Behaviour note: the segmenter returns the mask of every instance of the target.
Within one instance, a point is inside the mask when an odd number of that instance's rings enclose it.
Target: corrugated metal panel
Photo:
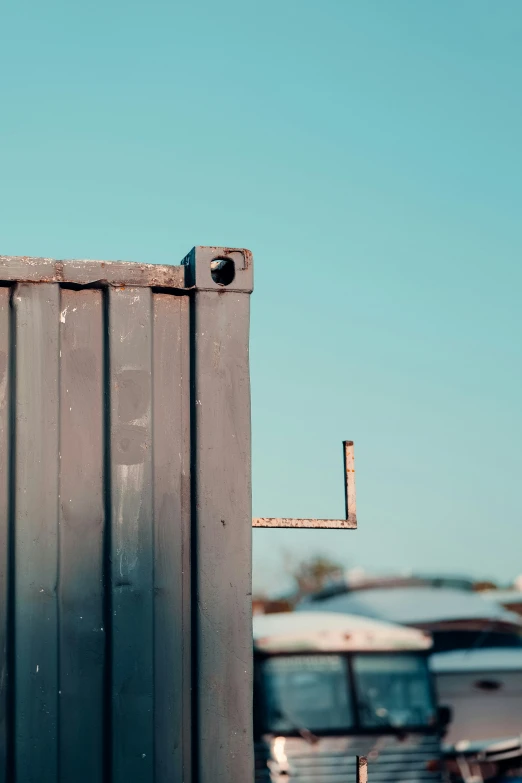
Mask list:
[[[248,251],[198,247],[179,268],[99,262],[0,257],[0,643],[3,655],[0,683],[0,782],[5,783],[135,783],[208,783],[253,780],[251,721],[251,572],[250,398],[248,356],[249,296],[252,289],[252,260]],[[210,265],[218,258],[227,258],[224,275]]]

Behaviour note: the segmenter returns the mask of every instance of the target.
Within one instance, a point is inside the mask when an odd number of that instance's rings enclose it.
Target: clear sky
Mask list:
[[[522,293],[522,3],[518,0],[289,0],[185,2],[151,0],[5,1],[0,11],[0,253],[177,263],[193,244],[245,245],[254,251],[256,288],[252,301],[253,469],[255,515],[336,516],[343,513],[341,439],[356,440],[359,528],[357,532],[256,531],[254,538],[255,587],[279,587],[283,560],[324,552],[350,566],[462,572],[508,580],[522,572],[522,501],[520,445],[522,441],[521,297]]]

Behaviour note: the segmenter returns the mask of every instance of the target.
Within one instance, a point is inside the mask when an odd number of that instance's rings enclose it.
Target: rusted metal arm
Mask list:
[[[329,529],[357,529],[355,478],[354,447],[353,441],[343,441],[345,485],[345,519],[308,519],[286,518],[253,518],[252,523],[253,527],[266,528],[306,528]]]
[[[356,779],[357,783],[367,783],[368,779],[367,758],[364,756],[357,756],[357,770]]]

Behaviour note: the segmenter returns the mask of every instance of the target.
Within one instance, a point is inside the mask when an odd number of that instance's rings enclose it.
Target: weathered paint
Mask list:
[[[0,783],[124,783],[196,783],[253,779],[252,705],[250,405],[248,352],[249,296],[252,289],[252,260],[249,251],[226,248],[196,248],[180,267],[0,256],[0,652]],[[233,261],[233,281],[213,280],[211,263],[224,257]]]
[[[59,678],[59,737],[61,774],[65,780],[103,780],[103,711],[104,659],[106,639],[104,609],[104,536],[105,518],[104,495],[104,375],[103,352],[104,328],[103,291],[85,289],[77,291],[61,290],[61,312],[67,311],[67,317],[60,320],[60,410],[59,575]]]
[[[311,529],[315,528],[324,529],[356,529],[358,525],[351,520],[317,519],[285,518],[253,518],[253,527],[264,528],[298,528]]]
[[[357,756],[357,783],[367,783],[368,779],[368,769],[367,758],[364,756]]]
[[[334,652],[363,651],[367,652],[386,651],[419,651],[428,650],[433,646],[430,635],[418,630],[355,615],[313,611],[286,612],[255,616],[253,620],[253,631],[254,647],[255,651],[278,653],[292,652],[297,649],[313,651]]]
[[[244,686],[252,681],[251,523],[250,408],[248,357],[249,292],[252,286],[252,265],[248,254],[238,254],[233,283],[236,293],[223,295],[209,273],[214,252],[206,251],[198,255],[192,254],[189,264],[197,290],[191,304],[192,430],[193,517],[196,523],[197,559],[193,570],[198,612],[195,645],[198,676],[194,692],[198,732],[197,783],[207,783],[254,780],[253,762],[245,747],[253,747],[252,721],[246,718],[252,713],[252,689]]]
[[[153,364],[154,368],[153,411],[172,409],[174,415],[166,417],[153,416],[154,471],[154,548],[157,553],[154,572],[155,764],[156,783],[191,780],[191,666],[191,548],[190,421],[186,413],[190,403],[189,324],[189,298],[157,293],[153,302]],[[178,449],[172,448],[172,444],[180,444]]]
[[[59,283],[94,286],[94,285],[158,287],[185,290],[185,270],[183,266],[167,266],[114,261],[110,262],[85,260],[65,260],[61,261],[45,258],[36,258],[21,256],[0,256],[0,279],[6,282],[36,282]]]
[[[10,532],[14,540],[14,572],[10,578],[14,591],[14,648],[15,652],[14,679],[15,709],[13,719],[14,758],[17,783],[58,779],[58,704],[60,684],[58,631],[59,627],[59,429],[59,323],[60,289],[52,284],[33,285],[21,282],[14,290],[12,299],[15,315],[16,367],[15,428],[16,448],[13,479],[14,525]]]
[[[333,529],[357,529],[356,503],[354,446],[353,441],[343,441],[343,448],[345,506],[345,519],[320,519],[280,518],[253,518],[252,527],[269,528],[306,528]]]

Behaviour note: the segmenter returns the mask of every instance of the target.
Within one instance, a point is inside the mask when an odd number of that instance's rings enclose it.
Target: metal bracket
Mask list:
[[[302,528],[331,529],[357,529],[355,478],[354,447],[353,441],[343,441],[345,488],[345,519],[307,519],[285,518],[253,518],[251,526],[261,528]]]
[[[368,772],[367,757],[363,756],[357,756],[356,783],[367,783],[368,779]]]

